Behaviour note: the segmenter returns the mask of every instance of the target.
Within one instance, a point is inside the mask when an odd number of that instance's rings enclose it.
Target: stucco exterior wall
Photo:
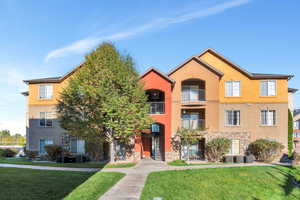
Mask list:
[[[27,136],[28,142],[27,140],[29,150],[34,151],[39,151],[39,143],[40,139],[48,139],[53,140],[54,144],[56,144],[60,145],[62,140],[62,136],[64,132],[64,131],[60,126],[55,114],[56,110],[56,107],[52,105],[45,105],[43,106],[29,106],[28,112],[29,114],[29,123]],[[53,118],[53,122],[52,127],[40,127],[39,124],[40,112],[52,112],[54,113]]]
[[[249,103],[241,103],[239,104],[220,104],[220,116],[219,114],[220,122],[220,131],[231,132],[229,131],[236,132],[246,132],[250,133],[250,140],[252,141],[263,138],[266,139],[275,139],[276,141],[281,143],[287,147],[287,135],[288,117],[287,119],[288,113],[288,103],[257,103],[253,104]],[[231,109],[240,110],[240,126],[225,126],[225,110],[233,110]],[[266,126],[261,124],[261,110],[265,110],[267,109],[272,110],[276,110],[276,124],[273,126]]]
[[[277,85],[276,91],[277,95],[273,97],[260,97],[260,80],[250,80],[247,76],[243,74],[221,59],[209,52],[205,52],[200,58],[212,66],[224,73],[224,75],[221,80],[219,87],[220,103],[269,103],[267,102],[277,103],[288,102],[288,80],[276,80],[276,87]],[[241,85],[241,97],[225,97],[225,81],[240,81]]]
[[[160,75],[154,71],[150,71],[149,73],[144,76],[141,80],[142,84],[144,85],[144,89],[147,90],[154,89],[159,90],[164,92],[165,100],[165,113],[163,114],[152,114],[151,116],[154,121],[163,124],[165,133],[164,138],[164,151],[167,152],[171,152],[171,110],[172,96],[171,94],[172,90],[172,86],[170,82]]]
[[[214,73],[205,67],[194,60],[189,61],[191,62],[186,63],[183,67],[179,69],[175,72],[169,76],[176,81],[172,91],[172,134],[174,135],[179,127],[181,126],[181,112],[182,108],[186,108],[181,101],[181,82],[190,79],[199,79],[205,81],[205,90],[206,100],[204,103],[204,105],[196,107],[194,106],[191,108],[204,108],[207,110],[205,111],[206,127],[211,131],[218,130],[219,122],[218,116],[219,108],[218,110],[219,96],[219,76]]]

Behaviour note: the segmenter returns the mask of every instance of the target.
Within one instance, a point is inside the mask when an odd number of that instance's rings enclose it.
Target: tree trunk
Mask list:
[[[190,148],[190,144],[188,144],[187,147],[187,157],[188,155],[187,164],[191,163],[190,162],[190,150],[189,152]]]
[[[115,141],[113,138],[110,143],[110,162],[113,162],[111,163],[115,162]]]

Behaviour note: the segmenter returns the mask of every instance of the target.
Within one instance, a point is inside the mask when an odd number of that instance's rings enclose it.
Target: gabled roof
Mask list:
[[[162,72],[156,68],[155,67],[151,67],[148,69],[141,75],[140,76],[141,79],[146,76],[146,75],[152,71],[153,71],[159,75],[163,78],[170,82],[172,84],[176,83],[174,82],[176,81],[166,75]]]
[[[223,72],[220,71],[207,63],[198,57],[196,56],[192,56],[194,57],[191,57],[186,60],[182,63],[169,72],[168,75],[169,76],[181,68],[186,64],[192,60],[194,60],[199,63],[206,67],[207,69],[211,71],[217,75],[221,77],[224,75]]]
[[[83,63],[74,68],[70,71],[64,75],[63,76],[55,77],[44,78],[36,79],[27,80],[23,80],[23,82],[27,84],[30,83],[59,83],[66,79],[67,78],[80,68],[82,67]]]
[[[248,78],[253,79],[288,79],[288,80],[292,78],[293,76],[294,75],[280,74],[272,74],[254,73],[248,72],[248,71],[241,67],[225,57],[221,54],[213,49],[209,48],[200,53],[197,57],[201,57],[204,54],[208,52],[214,55],[222,60],[231,66],[235,69],[248,77]]]

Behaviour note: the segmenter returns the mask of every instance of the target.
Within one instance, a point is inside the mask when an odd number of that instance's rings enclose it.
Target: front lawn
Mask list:
[[[63,200],[96,200],[107,191],[116,183],[122,178],[126,175],[122,173],[112,172],[99,172],[97,173],[91,177],[85,182],[78,187]]]
[[[62,163],[38,162],[34,162],[30,161],[25,158],[0,158],[0,164],[13,164],[28,165],[41,166],[60,167],[80,168],[123,168],[132,167],[137,163],[121,163],[116,164],[96,163],[89,162],[85,163]]]
[[[221,162],[217,163],[207,162],[199,163],[201,162],[197,163],[196,162],[194,163],[192,162],[188,164],[186,161],[182,160],[175,160],[167,163],[169,164],[167,165],[176,166],[192,166],[207,165],[223,165],[234,164],[238,164],[236,163],[219,163]]]
[[[291,172],[300,171],[300,169],[297,170],[284,167],[235,167],[231,168],[201,169],[154,172],[149,175],[144,188],[141,199],[146,200],[151,200],[155,197],[161,197],[165,200],[178,200],[182,199],[197,200],[195,199],[208,200],[212,199],[216,200],[220,199],[231,200],[246,200],[248,199],[271,200],[287,199],[296,200],[300,199],[300,189],[292,183],[293,175],[292,177]]]
[[[112,172],[97,172],[99,173],[88,172],[55,171],[10,168],[0,168],[0,181],[1,185],[0,190],[0,200],[39,200],[43,199],[52,200],[59,200],[64,198],[68,200],[70,199],[95,200],[105,192],[124,176],[124,174]],[[70,193],[69,197],[65,197]]]

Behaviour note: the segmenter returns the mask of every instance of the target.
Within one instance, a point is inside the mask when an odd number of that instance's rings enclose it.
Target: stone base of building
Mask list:
[[[165,161],[167,162],[180,159],[180,153],[178,152],[165,152]]]
[[[211,132],[206,135],[205,134],[206,143],[212,140],[212,139],[219,138],[226,138],[232,140],[239,140],[240,146],[240,154],[245,154],[249,144],[250,144],[250,133],[248,132]]]

